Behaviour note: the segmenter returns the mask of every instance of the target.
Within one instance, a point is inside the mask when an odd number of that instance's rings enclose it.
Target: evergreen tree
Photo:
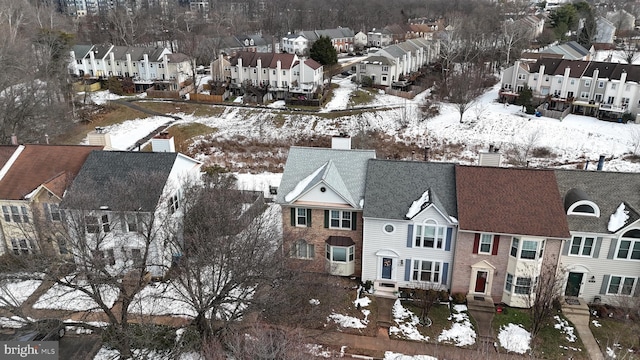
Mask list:
[[[329,66],[333,65],[337,63],[337,52],[333,45],[332,45],[330,37],[321,36],[312,46],[310,50],[310,56],[311,58],[324,66]]]

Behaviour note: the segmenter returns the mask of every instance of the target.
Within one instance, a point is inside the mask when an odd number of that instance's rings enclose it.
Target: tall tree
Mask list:
[[[324,66],[325,73],[329,79],[329,83],[331,83],[332,77],[337,73],[338,65],[337,52],[335,48],[331,42],[330,38],[325,36],[321,36],[312,46],[310,50],[310,57]]]

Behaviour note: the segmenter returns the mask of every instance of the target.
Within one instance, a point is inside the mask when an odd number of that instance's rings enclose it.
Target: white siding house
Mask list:
[[[363,240],[363,264],[362,281],[371,280],[374,284],[375,294],[382,296],[396,296],[400,288],[427,288],[439,290],[450,290],[453,259],[457,229],[455,193],[454,169],[452,164],[376,160],[369,162],[365,194]]]

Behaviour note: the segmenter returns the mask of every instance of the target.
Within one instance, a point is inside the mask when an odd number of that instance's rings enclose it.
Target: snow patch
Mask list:
[[[566,340],[570,342],[575,342],[577,338],[577,337],[574,332],[574,327],[570,326],[567,320],[560,318],[560,316],[556,315],[555,314],[554,318],[557,322],[554,326],[554,328],[558,329],[562,333],[566,334]]]
[[[441,333],[438,337],[438,342],[442,342],[452,344],[456,346],[462,346],[473,345],[477,336],[476,332],[474,331],[467,312],[467,307],[464,305],[454,305],[452,316],[448,319],[455,321],[452,325],[450,329],[443,329]]]
[[[422,335],[418,330],[417,327],[419,323],[419,318],[409,310],[403,307],[399,298],[394,304],[392,311],[395,322],[399,325],[395,326],[390,326],[389,333],[406,339],[420,341],[428,341],[430,337]]]
[[[517,352],[515,353],[523,354],[530,349],[531,335],[528,331],[521,327],[522,326],[511,323],[501,327],[498,337],[501,346],[508,351]]]
[[[621,203],[614,214],[611,215],[608,225],[608,230],[611,232],[615,232],[624,226],[626,222],[629,218],[628,213],[629,213],[624,204],[625,203]]]
[[[437,358],[427,355],[414,355],[412,356],[406,355],[399,353],[395,353],[390,351],[386,351],[384,355],[384,360],[438,360]]]
[[[297,184],[294,189],[285,196],[285,201],[289,202],[298,197],[301,193],[309,184],[325,167],[328,164],[326,163],[319,168],[310,175],[306,177]]]
[[[413,202],[405,216],[409,219],[410,219],[417,215],[425,206],[429,201],[430,196],[429,194],[429,190],[426,190],[421,196],[421,197]]]

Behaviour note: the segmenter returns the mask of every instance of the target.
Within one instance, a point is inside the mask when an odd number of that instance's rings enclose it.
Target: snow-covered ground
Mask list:
[[[454,321],[450,329],[444,329],[438,337],[438,342],[442,342],[455,345],[456,346],[466,346],[475,344],[475,340],[477,335],[470,321],[466,305],[454,305],[452,314],[450,320]]]
[[[563,120],[527,115],[521,111],[521,107],[513,105],[506,106],[497,102],[499,84],[477,98],[476,102],[465,114],[461,124],[455,106],[445,103],[441,104],[440,115],[422,122],[418,121],[418,107],[429,93],[424,92],[409,100],[378,92],[370,106],[385,107],[385,110],[363,112],[356,115],[335,118],[305,113],[291,114],[284,112],[279,113],[285,120],[282,126],[275,124],[272,120],[274,110],[266,108],[254,109],[227,107],[219,116],[196,116],[184,113],[174,114],[183,118],[175,124],[198,122],[217,129],[216,136],[223,139],[241,136],[265,142],[275,141],[286,142],[301,136],[331,135],[343,132],[353,135],[362,130],[377,130],[400,141],[415,143],[417,147],[445,143],[460,144],[463,150],[459,153],[447,154],[435,160],[468,163],[476,163],[479,151],[487,149],[491,143],[503,151],[528,145],[547,148],[557,156],[551,160],[531,158],[531,166],[562,166],[575,168],[575,164],[590,159],[592,169],[601,154],[613,159],[605,163],[605,170],[631,172],[640,171],[640,164],[622,160],[623,156],[632,152],[640,142],[640,125],[605,122],[594,118],[570,114]],[[150,117],[143,119],[135,119],[107,127],[114,148],[122,150],[133,145],[148,132],[167,122],[167,117]],[[349,109],[349,98],[356,87],[349,77],[343,78],[336,77],[333,82],[339,86],[321,112]],[[115,96],[97,92],[94,101],[98,102]],[[207,160],[203,154],[199,159]]]
[[[428,341],[429,337],[421,334],[417,328],[419,324],[419,318],[412,312],[402,306],[400,299],[397,299],[392,309],[393,316],[396,326],[390,326],[389,333],[404,339],[420,341]]]

